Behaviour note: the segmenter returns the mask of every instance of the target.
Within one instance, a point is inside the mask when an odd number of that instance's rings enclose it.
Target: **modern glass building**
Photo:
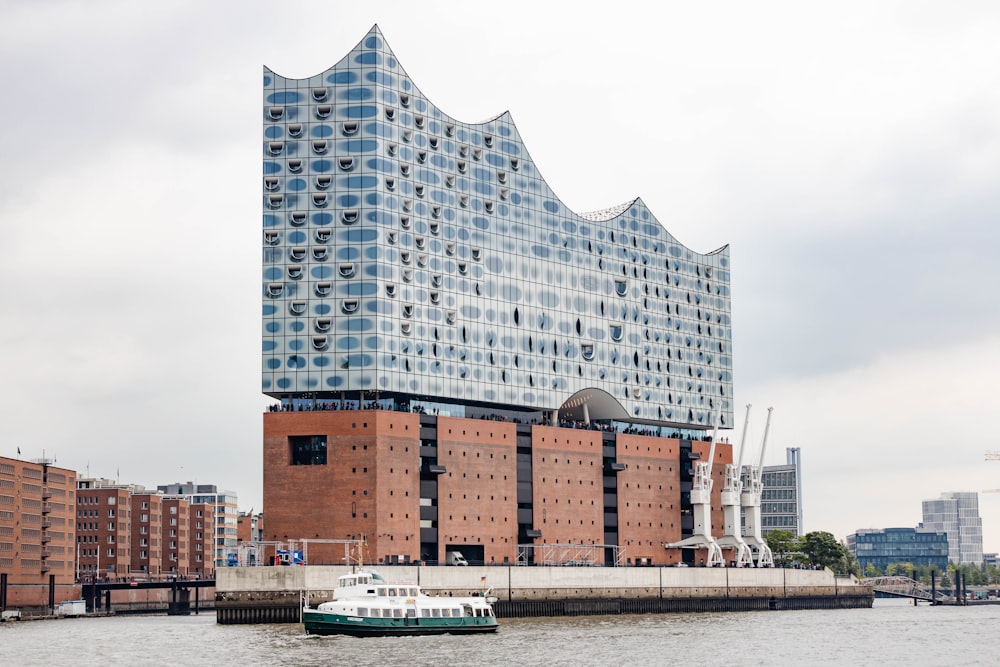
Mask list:
[[[939,499],[922,501],[923,518],[922,527],[928,529],[947,533],[949,548],[949,560],[958,564],[979,564],[983,562],[982,523],[978,508],[978,494],[974,492],[953,492],[942,494]]]
[[[764,535],[774,530],[785,530],[793,532],[797,536],[803,536],[802,484],[800,448],[786,448],[786,465],[766,466],[762,467],[761,528]]]
[[[421,93],[375,28],[342,60],[324,72],[305,79],[289,79],[264,68],[262,110],[263,392],[292,406],[302,401],[336,407],[423,408],[442,415],[472,416],[498,410],[530,422],[613,420],[669,429],[709,430],[720,416],[722,427],[731,428],[733,389],[729,246],[702,255],[673,237],[639,199],[588,214],[571,211],[549,187],[528,152],[508,112],[478,124],[449,117]],[[565,139],[583,156],[615,152],[613,136],[597,117],[592,136]],[[623,168],[621,157],[594,161]]]
[[[729,247],[701,255],[675,240],[638,198],[591,214],[573,212],[548,187],[507,112],[478,124],[452,118],[432,104],[407,75],[375,26],[343,60],[315,77],[290,79],[264,69],[262,110],[263,392],[281,402],[264,416],[265,541],[310,543],[309,562],[340,564],[344,550],[333,541],[365,538],[371,561],[443,563],[456,550],[470,563],[591,561],[609,564],[695,562],[694,549],[664,548],[694,534],[691,492],[693,464],[712,453],[705,436],[717,424],[731,428],[733,383]],[[622,158],[608,158],[613,132],[596,116],[593,135],[566,138],[569,146],[598,163],[622,170]],[[722,489],[724,465],[732,462],[732,446],[720,442],[713,462],[716,488]],[[566,544],[586,551],[566,556]]]
[[[862,529],[846,537],[848,548],[853,552],[863,572],[869,563],[882,572],[891,564],[909,563],[915,566],[930,566],[941,572],[946,570],[949,559],[949,540],[945,532],[916,528]]]

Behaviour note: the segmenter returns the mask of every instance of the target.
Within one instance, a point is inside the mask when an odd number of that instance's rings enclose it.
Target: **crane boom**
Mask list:
[[[745,418],[738,456],[738,461],[736,467],[737,471],[742,470],[743,454],[745,450],[745,443],[747,434],[751,408],[753,404],[747,404],[746,407],[747,412]]]
[[[765,453],[768,435],[773,410],[773,406],[768,408],[768,413],[759,456],[758,469],[762,467]]]

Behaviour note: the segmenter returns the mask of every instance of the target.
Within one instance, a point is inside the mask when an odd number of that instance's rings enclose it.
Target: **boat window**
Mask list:
[[[399,608],[395,608],[391,611],[393,612],[393,617],[398,618],[402,618],[403,616],[403,610]]]
[[[429,617],[430,615],[430,610],[428,609],[421,609],[421,616],[424,617]]]
[[[397,596],[397,590],[394,588],[389,588],[388,591],[388,596],[392,597]]]
[[[442,613],[440,609],[433,609],[432,612],[432,616],[436,618],[437,618],[441,617]]]
[[[406,609],[406,616],[410,618],[412,618],[416,616],[416,610],[411,607]]]
[[[418,590],[419,589],[414,588],[410,588],[408,594],[408,595],[412,597],[416,597],[419,595]]]
[[[359,608],[358,611],[358,616],[365,617],[369,615],[369,609],[367,608]]]
[[[386,589],[384,588],[378,588],[378,596],[386,596]]]

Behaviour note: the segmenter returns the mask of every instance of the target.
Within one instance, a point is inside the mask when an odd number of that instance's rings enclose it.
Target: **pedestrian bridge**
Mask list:
[[[905,576],[884,576],[862,579],[861,583],[872,587],[874,592],[892,596],[904,597],[931,602],[950,602],[954,600],[953,596],[946,595],[939,590],[932,591],[930,587]]]

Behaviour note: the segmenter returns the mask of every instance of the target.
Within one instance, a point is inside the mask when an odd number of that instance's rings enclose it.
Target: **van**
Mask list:
[[[468,564],[463,554],[458,551],[446,551],[446,565],[467,566]]]

